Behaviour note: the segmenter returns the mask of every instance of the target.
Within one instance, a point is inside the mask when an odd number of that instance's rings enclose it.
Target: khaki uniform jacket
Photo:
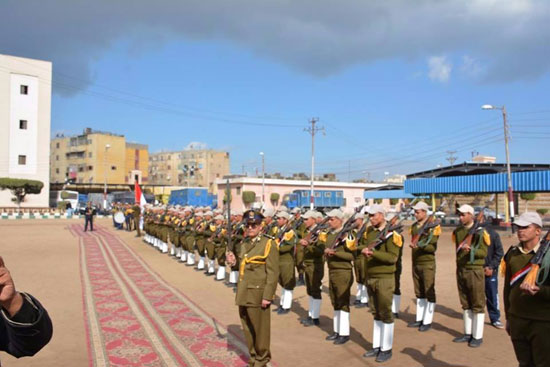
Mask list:
[[[243,241],[240,247],[239,256],[241,260],[235,305],[249,307],[261,307],[262,300],[272,300],[276,291],[277,283],[279,275],[279,254],[276,245],[274,241],[264,236],[258,236],[253,239],[247,238]]]

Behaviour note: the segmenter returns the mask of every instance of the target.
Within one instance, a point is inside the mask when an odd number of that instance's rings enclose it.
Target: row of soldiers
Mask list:
[[[308,299],[308,317],[300,321],[306,327],[319,325],[322,296],[322,283],[327,268],[330,300],[333,307],[333,333],[326,339],[338,345],[347,343],[350,333],[350,293],[355,278],[357,285],[355,306],[359,308],[369,306],[374,319],[372,346],[364,355],[383,363],[392,357],[394,318],[398,316],[400,297],[401,258],[405,241],[399,221],[394,213],[386,213],[381,205],[373,205],[350,215],[340,210],[332,210],[325,214],[310,210],[303,214],[298,210],[290,212],[283,207],[276,211],[265,209],[262,213],[248,212],[255,220],[260,217],[258,240],[250,238],[250,219],[247,214],[233,210],[229,227],[221,211],[207,208],[150,208],[145,212],[146,242],[192,266],[221,281],[226,279],[226,255],[231,253],[229,286],[235,287],[255,265],[249,256],[256,243],[273,243],[277,256],[277,269],[275,283],[281,286],[280,303],[276,313],[285,315],[291,310],[294,290],[297,284],[296,272],[304,274]],[[463,205],[458,208],[460,224],[453,232],[452,240],[456,251],[456,277],[459,297],[463,311],[464,333],[452,341],[479,348],[483,340],[485,297],[484,271],[485,259],[491,244],[491,237],[470,205]],[[436,306],[435,278],[437,245],[441,229],[437,220],[429,214],[429,206],[420,201],[413,208],[416,220],[410,228],[410,243],[414,289],[416,297],[416,319],[408,325],[422,332],[430,330]],[[243,328],[251,341],[251,353],[257,361],[269,360],[269,326],[262,326],[262,332],[250,333],[254,325],[246,326],[243,320]],[[510,286],[526,273],[523,268],[516,274],[512,273],[506,281]],[[540,217],[538,222],[533,219],[520,228],[542,227]],[[264,291],[264,295],[271,303],[272,297]],[[267,264],[260,255],[258,264]],[[246,296],[242,306],[247,305]],[[244,284],[257,284],[253,281]],[[518,226],[524,222],[517,221]]]
[[[401,262],[404,240],[395,214],[387,214],[381,205],[373,205],[365,211],[357,211],[350,216],[338,209],[329,211],[326,216],[316,211],[309,211],[302,215],[299,210],[289,211],[281,207],[277,212],[267,208],[262,212],[261,234],[277,243],[278,254],[278,283],[281,288],[280,303],[276,313],[283,315],[291,310],[294,289],[297,285],[296,272],[304,274],[308,298],[308,317],[300,321],[305,327],[319,325],[322,296],[322,282],[325,275],[325,263],[328,269],[330,299],[334,310],[333,321],[333,333],[326,339],[338,345],[346,343],[350,335],[350,292],[355,279],[357,286],[355,306],[359,308],[369,306],[374,317],[373,338],[373,348],[365,353],[365,357],[374,357],[381,362],[391,359],[393,342],[394,318],[399,314]],[[221,211],[204,208],[150,208],[145,211],[145,241],[185,263],[221,281],[226,279],[226,252],[230,250],[235,256],[236,261],[230,268],[228,286],[235,287],[242,272],[240,246],[246,235],[245,221],[242,212],[233,210],[231,220],[231,248],[228,249],[227,222]],[[411,325],[424,332],[431,327],[435,306],[435,253],[441,228],[428,217],[428,205],[419,202],[414,208],[418,221],[411,227],[414,281],[417,298],[417,320]]]

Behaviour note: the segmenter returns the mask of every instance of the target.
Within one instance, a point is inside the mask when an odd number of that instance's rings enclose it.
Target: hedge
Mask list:
[[[244,204],[250,204],[254,202],[256,197],[256,195],[254,191],[243,191],[242,194],[242,199]]]

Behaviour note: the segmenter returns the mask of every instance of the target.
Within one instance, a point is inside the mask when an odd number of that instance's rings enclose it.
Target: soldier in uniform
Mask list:
[[[219,216],[214,217],[207,227],[205,231],[206,247],[206,253],[208,261],[207,265],[207,269],[204,273],[208,276],[213,276],[215,273],[215,261],[216,257],[215,244],[215,237],[222,231],[223,216],[219,215]]]
[[[361,254],[356,254],[354,262],[354,266],[355,280],[357,285],[357,289],[354,303],[355,307],[359,308],[368,307],[368,295],[366,283],[366,257],[362,256],[358,256]],[[355,227],[354,232],[356,235],[362,227],[364,223],[364,213],[355,213]]]
[[[355,248],[350,249],[346,244],[345,239],[337,240],[343,225],[344,213],[338,209],[334,209],[327,213],[329,220],[330,231],[324,232],[319,236],[319,240],[325,247],[324,253],[327,259],[327,263],[329,271],[329,293],[334,311],[333,324],[333,333],[325,339],[332,342],[337,345],[343,344],[349,341],[350,329],[350,290],[353,283],[353,264]]]
[[[246,236],[239,249],[239,256],[241,260],[239,272],[239,280],[236,295],[236,303],[239,308],[239,314],[250,356],[248,367],[262,367],[267,365],[271,359],[270,344],[270,336],[271,322],[270,307],[276,290],[279,268],[279,254],[274,240],[261,235],[261,224],[263,217],[261,213],[250,210],[245,213],[246,223]],[[233,253],[228,253],[227,260],[230,265],[235,265],[237,261]]]
[[[548,273],[550,262],[550,252],[546,253],[540,269],[533,268],[531,261],[534,256],[545,249],[541,244],[542,220],[536,212],[525,212],[515,222],[519,244],[511,247],[503,258],[502,267],[505,276],[504,291],[504,300],[506,319],[506,329],[511,338],[515,353],[520,367],[543,367],[550,366],[550,279]]]
[[[289,313],[292,303],[293,295],[293,291],[296,285],[295,270],[295,256],[294,252],[296,247],[297,237],[289,224],[290,216],[287,212],[280,211],[276,213],[277,225],[276,240],[279,253],[279,284],[282,288],[280,301],[280,305],[277,311],[280,315]]]
[[[394,333],[394,318],[391,308],[395,283],[396,264],[402,244],[402,238],[397,231],[390,228],[390,224],[386,221],[384,208],[378,204],[373,204],[367,211],[371,225],[360,240],[359,251],[367,258],[366,265],[366,273],[370,310],[374,317],[372,349],[365,353],[363,357],[376,357],[376,362],[384,362],[391,359]]]
[[[246,232],[245,223],[243,220],[243,213],[239,210],[234,210],[234,215],[232,221],[232,243],[234,251],[233,253],[236,258],[235,264],[231,265],[229,279],[229,283],[228,281],[227,286],[234,288],[237,286],[239,273],[240,259],[239,255],[240,253],[241,242],[244,240]]]
[[[416,298],[416,317],[415,322],[408,323],[408,327],[414,327],[423,332],[430,329],[433,318],[436,303],[435,284],[435,274],[436,268],[435,253],[437,249],[437,244],[441,230],[439,225],[428,229],[429,216],[428,216],[429,206],[423,202],[419,202],[413,208],[416,221],[410,228],[410,232],[412,240],[410,246],[412,250],[412,271],[414,287]]]
[[[298,277],[296,285],[301,286],[305,285],[304,275],[304,271],[303,258],[304,260],[303,246],[296,246],[296,256],[295,254],[296,262],[296,269],[298,273]],[[295,207],[291,212],[293,214],[292,223],[296,223],[296,221],[301,221],[300,225],[296,227],[296,232],[299,233],[303,232],[305,230],[305,226],[302,219],[300,219],[302,215],[299,207]]]
[[[461,225],[454,230],[452,238],[456,248],[457,274],[457,281],[459,296],[463,310],[464,330],[464,335],[454,339],[453,342],[460,343],[467,343],[471,347],[479,347],[482,343],[485,314],[484,315],[486,301],[485,296],[484,264],[490,244],[490,236],[481,226],[475,227],[474,208],[465,204],[458,208]]]
[[[316,226],[316,213],[313,211],[308,211],[302,216],[304,219],[304,230],[300,236],[299,245],[303,248],[304,258],[303,262],[307,294],[309,298],[308,317],[300,322],[305,326],[311,326],[320,324],[319,318],[322,299],[321,294],[322,281],[324,274],[324,244],[313,237],[313,232]]]
[[[213,240],[214,241],[215,255],[218,264],[215,281],[224,281],[226,273],[226,263],[227,235],[227,226],[224,222],[224,217],[220,213],[214,218],[218,224],[217,226],[216,233]]]
[[[136,237],[141,237],[140,223],[141,209],[139,205],[137,204],[135,204],[132,208],[133,219],[134,223],[134,228],[136,229],[137,233]]]
[[[202,220],[202,211],[198,208],[196,208],[194,213],[190,214],[185,231],[186,235],[185,241],[187,253],[187,259],[186,266],[194,266],[195,264],[195,230],[196,225]]]

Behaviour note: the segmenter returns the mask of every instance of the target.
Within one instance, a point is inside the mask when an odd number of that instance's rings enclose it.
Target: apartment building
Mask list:
[[[28,179],[41,181],[44,185],[41,194],[27,196],[21,206],[31,208],[43,208],[48,207],[49,197],[49,186],[50,130],[52,67],[52,63],[48,61],[37,60],[0,54],[0,177]],[[0,193],[0,207],[16,207],[12,201],[12,194],[8,191],[3,189]]]
[[[68,180],[78,183],[100,184],[104,183],[111,184],[134,184],[136,177],[139,183],[147,182],[148,154],[148,145],[133,143],[127,143],[124,136],[108,132],[98,131],[86,128],[81,135],[70,136],[58,135],[51,140],[51,183],[62,183]]]
[[[187,149],[180,151],[161,152],[150,154],[149,161],[149,183],[161,185],[193,187],[206,187],[210,192],[217,193],[217,187],[215,184],[215,180],[229,174],[230,168],[229,153],[210,149]]]

